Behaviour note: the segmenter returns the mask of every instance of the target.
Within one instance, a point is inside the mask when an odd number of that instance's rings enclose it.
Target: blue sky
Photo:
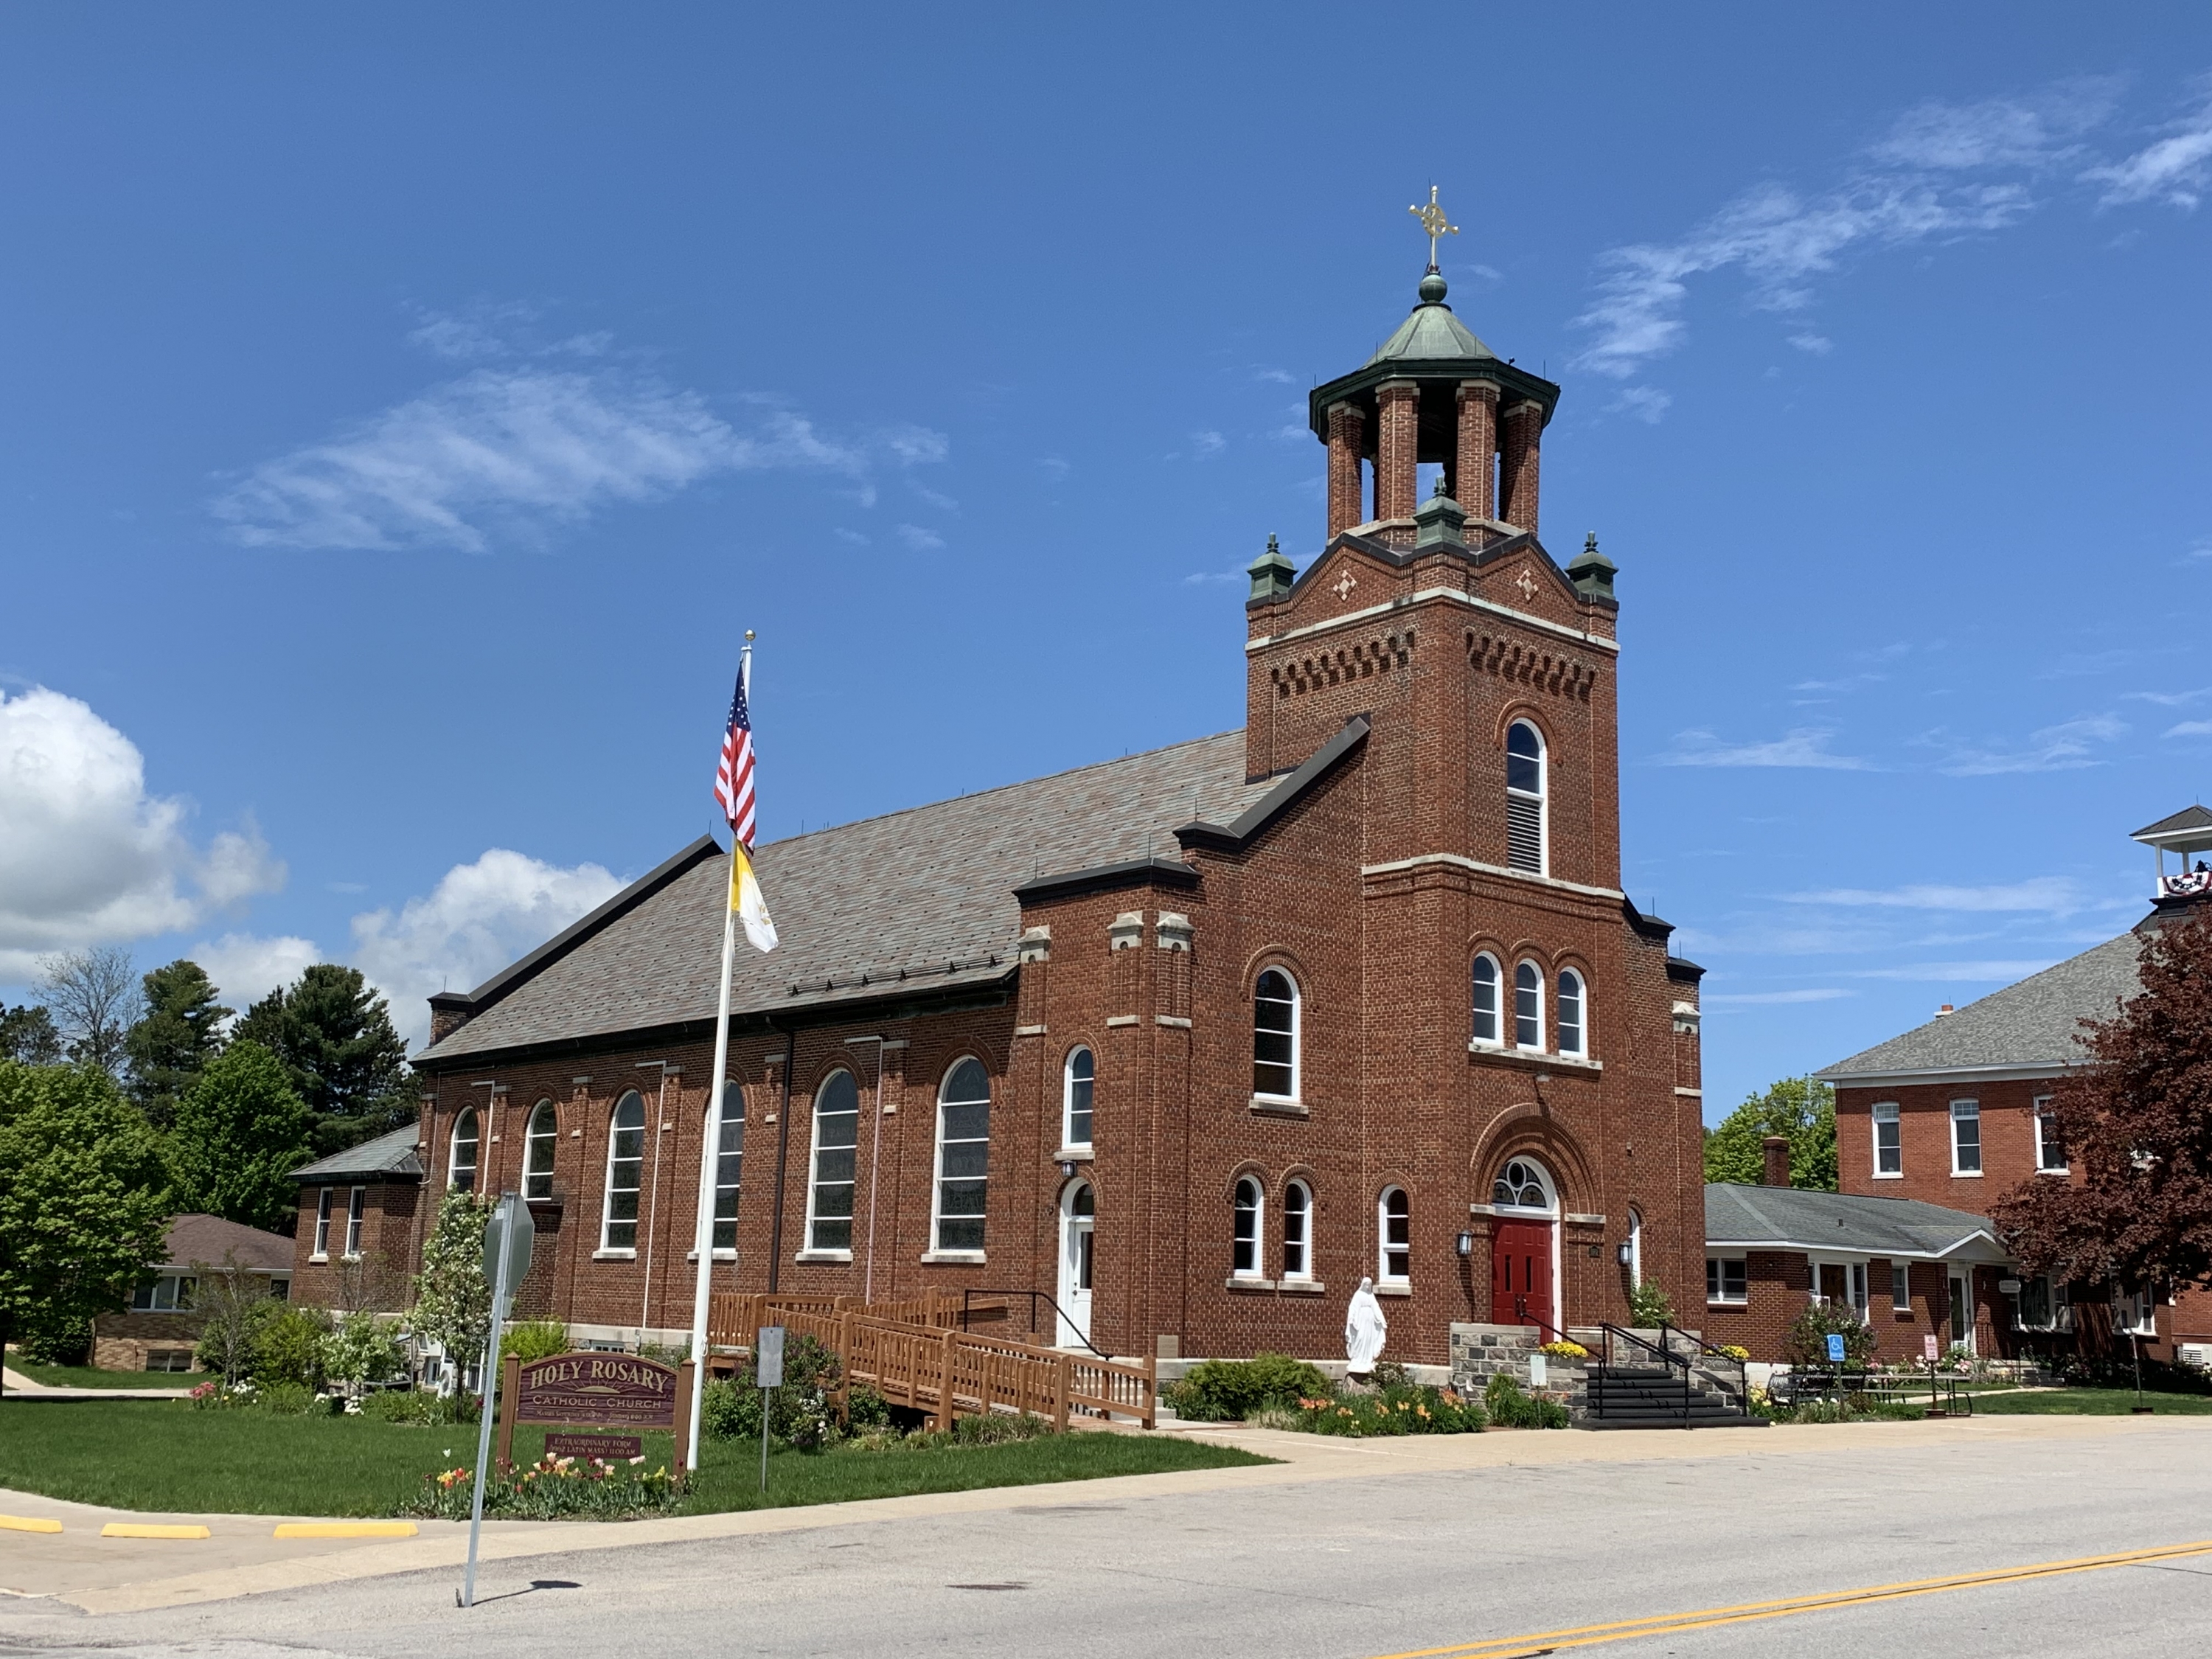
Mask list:
[[[1303,428],[1304,390],[1358,363],[1405,313],[1426,250],[1404,209],[1433,182],[1463,232],[1444,251],[1457,313],[1494,346],[1565,386],[1544,456],[1547,542],[1564,558],[1594,529],[1620,567],[1626,883],[1708,968],[1707,1085],[1714,1115],[1773,1077],[1827,1062],[2115,933],[2141,914],[2151,865],[2126,832],[2198,798],[2212,755],[2212,512],[2204,489],[2212,347],[2212,17],[2198,8],[1589,8],[1555,19],[1476,8],[378,8],[374,10],[16,6],[0,22],[0,995],[15,1000],[41,951],[121,942],[149,965],[191,951],[241,998],[318,956],[361,963],[419,1030],[421,995],[485,974],[713,823],[707,785],[740,630],[758,629],[764,834],[773,837],[1239,724],[1243,568],[1275,532],[1301,563],[1322,538],[1322,451]]]

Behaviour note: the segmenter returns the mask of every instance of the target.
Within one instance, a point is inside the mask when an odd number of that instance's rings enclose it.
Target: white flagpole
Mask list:
[[[695,1230],[696,1275],[690,1349],[693,1369],[686,1468],[696,1471],[699,1466],[701,1415],[707,1369],[708,1316],[711,1285],[712,1237],[727,1066],[732,972],[737,920],[735,893],[739,842],[732,827],[721,957],[710,1103],[702,1144],[701,1175]],[[748,630],[741,658],[740,673],[749,704],[753,632]]]

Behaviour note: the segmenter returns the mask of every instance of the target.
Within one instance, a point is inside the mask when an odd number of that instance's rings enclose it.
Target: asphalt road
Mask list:
[[[126,1659],[185,1654],[242,1659],[468,1654],[489,1659],[626,1659],[629,1655],[1048,1656],[1297,1656],[1350,1659],[1465,1647],[1483,1656],[1583,1649],[1593,1626],[2212,1540],[2212,1423],[2043,1442],[1916,1446],[1832,1438],[1822,1449],[1384,1474],[1237,1491],[1089,1500],[1060,1487],[1047,1502],[1000,1510],[492,1563],[472,1614],[453,1608],[454,1572],[438,1571],[98,1620],[33,1601],[0,1604],[0,1652]],[[2212,1641],[2212,1548],[2205,1555],[2041,1576],[1604,1642],[1586,1650],[1621,1655],[2149,1656],[2203,1652]],[[1523,1643],[1506,1639],[1573,1627],[1588,1634]]]

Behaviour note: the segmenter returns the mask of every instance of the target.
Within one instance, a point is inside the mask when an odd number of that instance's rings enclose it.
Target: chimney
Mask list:
[[[1938,1006],[1935,1018],[1940,1018],[1948,1017],[1954,1012],[1954,1005],[1946,1003]]]
[[[1763,1140],[1765,1164],[1763,1184],[1769,1187],[1788,1188],[1792,1186],[1790,1143],[1786,1137],[1769,1134]]]

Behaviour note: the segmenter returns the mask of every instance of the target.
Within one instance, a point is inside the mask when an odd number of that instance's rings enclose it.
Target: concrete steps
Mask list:
[[[1766,1419],[1740,1412],[1730,1401],[1707,1388],[1686,1382],[1680,1374],[1660,1367],[1592,1366],[1588,1376],[1588,1413],[1579,1426],[1593,1430],[1671,1429],[1731,1426],[1765,1426]]]

